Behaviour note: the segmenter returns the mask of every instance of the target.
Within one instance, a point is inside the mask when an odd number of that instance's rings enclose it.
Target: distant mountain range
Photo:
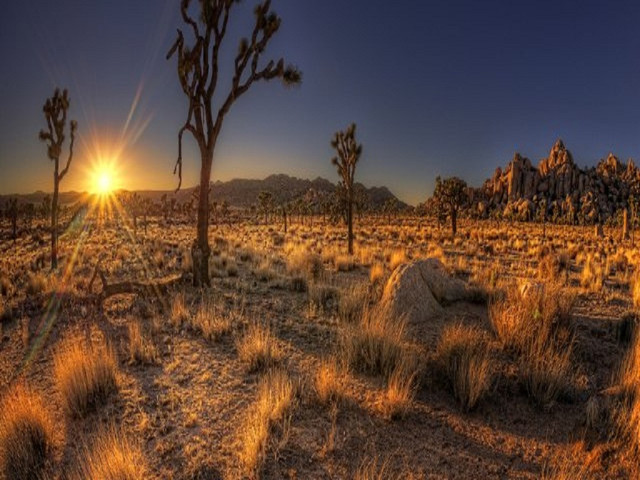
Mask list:
[[[266,191],[271,193],[274,199],[281,201],[294,201],[299,198],[314,199],[332,194],[336,191],[337,185],[324,178],[319,177],[312,180],[293,177],[285,174],[273,174],[261,180],[247,179],[235,179],[224,182],[220,181],[212,182],[212,198],[219,203],[226,201],[231,207],[247,207],[257,204],[260,192]],[[367,187],[357,183],[357,187],[363,189],[370,205],[375,210],[380,210],[387,201],[395,199],[398,208],[403,209],[409,206],[401,201],[386,187]],[[189,200],[196,187],[182,189],[176,193],[172,190],[166,191],[137,191],[140,196],[158,202],[165,194],[170,198],[175,196],[179,204]],[[48,193],[39,191],[30,194],[10,195],[0,195],[0,204],[10,198],[17,197],[21,203],[29,203],[40,204]],[[73,204],[86,201],[91,198],[91,194],[84,192],[71,192],[60,193],[60,204]]]

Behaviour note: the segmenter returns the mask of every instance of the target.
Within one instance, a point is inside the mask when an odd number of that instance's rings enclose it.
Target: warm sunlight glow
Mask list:
[[[101,163],[96,165],[92,174],[92,186],[91,188],[94,194],[106,195],[111,194],[116,187],[115,182],[115,171],[113,163]]]

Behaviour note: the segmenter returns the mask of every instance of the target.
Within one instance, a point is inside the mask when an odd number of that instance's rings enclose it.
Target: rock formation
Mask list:
[[[516,153],[505,169],[497,168],[493,176],[479,188],[473,190],[467,212],[471,216],[482,218],[499,217],[524,221],[546,219],[553,222],[593,224],[617,218],[629,205],[629,194],[640,187],[640,171],[630,159],[626,165],[622,163],[611,153],[595,167],[581,169],[575,163],[572,155],[561,140],[557,140],[547,157],[541,160],[536,168],[529,159]]]

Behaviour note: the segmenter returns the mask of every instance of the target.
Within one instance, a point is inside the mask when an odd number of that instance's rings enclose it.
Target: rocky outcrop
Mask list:
[[[482,218],[501,217],[525,221],[545,218],[549,221],[568,223],[592,224],[623,216],[622,212],[629,207],[629,194],[634,191],[640,192],[640,171],[630,159],[626,165],[622,163],[611,153],[595,167],[582,169],[575,164],[573,157],[562,141],[558,139],[551,149],[548,156],[540,161],[536,168],[529,159],[516,153],[505,169],[497,168],[491,178],[473,192],[472,199],[467,206],[467,212],[470,216]]]

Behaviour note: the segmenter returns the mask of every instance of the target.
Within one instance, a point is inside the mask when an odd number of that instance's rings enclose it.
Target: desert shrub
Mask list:
[[[149,478],[149,471],[144,455],[138,446],[130,441],[125,435],[112,428],[108,431],[100,434],[91,449],[87,449],[79,460],[75,474],[72,478],[76,480],[144,480]]]
[[[368,288],[366,284],[357,284],[349,287],[340,294],[338,305],[338,316],[340,320],[346,323],[355,323],[359,320],[368,304],[369,298]]]
[[[21,480],[26,479],[43,480],[47,478],[47,469],[52,462],[55,442],[54,425],[41,397],[34,392],[20,385],[13,388],[8,392],[0,405],[0,476],[7,480]]]
[[[236,345],[240,359],[248,365],[249,371],[262,371],[279,363],[282,357],[282,352],[278,346],[277,339],[269,327],[256,323],[252,323]]]
[[[277,369],[269,372],[259,383],[257,400],[248,413],[240,433],[240,439],[239,458],[247,474],[252,478],[257,478],[268,451],[271,436],[286,438],[286,430],[288,426],[287,417],[293,407],[296,394],[296,388],[286,372]]]
[[[394,318],[379,309],[366,309],[359,322],[346,328],[342,336],[342,343],[345,359],[355,370],[375,375],[382,375],[388,378],[403,358],[406,323],[404,319]]]
[[[456,399],[464,411],[472,410],[491,387],[492,379],[491,354],[485,337],[480,330],[460,324],[446,326],[439,340],[436,352],[437,362],[444,373]]]
[[[336,359],[323,360],[317,369],[314,378],[314,390],[317,398],[320,404],[325,405],[332,403],[338,403],[346,396],[345,387],[345,383],[348,373],[345,368],[338,363]]]
[[[158,353],[149,332],[145,330],[141,322],[139,321],[134,321],[128,324],[128,339],[129,361],[133,364],[152,364],[158,362]]]
[[[204,299],[200,305],[195,315],[192,320],[192,327],[196,330],[208,341],[217,341],[232,330],[232,325],[231,318],[216,308],[214,302],[209,299]]]
[[[521,379],[529,394],[539,405],[548,406],[563,393],[569,393],[572,380],[571,368],[572,338],[571,312],[575,299],[574,295],[556,284],[528,284],[519,290],[513,287],[509,288],[503,298],[495,299],[490,306],[490,320],[497,336],[506,349],[517,354]]]
[[[83,416],[90,411],[105,403],[109,396],[117,390],[117,362],[114,349],[102,339],[97,343],[90,343],[77,336],[62,344],[54,354],[54,374],[56,386],[62,397],[65,410],[72,416]]]
[[[184,293],[180,292],[174,296],[171,304],[170,319],[171,324],[176,328],[180,328],[183,324],[189,320],[190,314],[188,307],[186,306],[186,302]]]
[[[289,279],[288,286],[291,291],[300,293],[304,293],[308,291],[308,284],[307,279],[303,276],[294,276]]]
[[[337,255],[334,261],[335,267],[338,272],[349,272],[355,269],[357,264],[355,258],[349,255]]]
[[[324,271],[324,267],[322,259],[320,255],[310,252],[308,248],[299,247],[294,249],[287,259],[287,268],[290,273],[303,275],[308,279],[316,280],[320,279]]]

